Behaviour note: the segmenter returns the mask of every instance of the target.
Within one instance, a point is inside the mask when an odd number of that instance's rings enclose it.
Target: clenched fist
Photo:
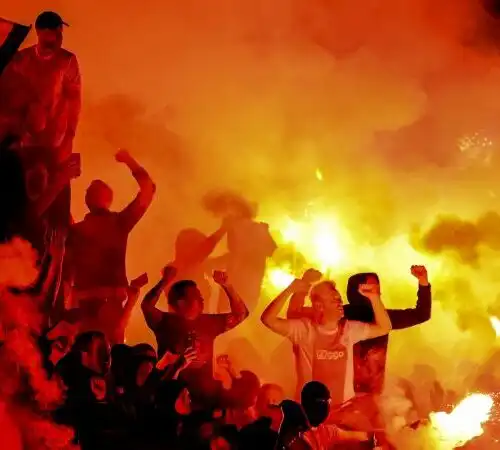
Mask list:
[[[226,272],[225,271],[215,270],[213,273],[213,278],[215,282],[221,286],[227,286],[228,282],[228,276]]]
[[[411,274],[418,280],[420,285],[427,285],[429,284],[428,279],[428,275],[426,267],[421,265],[414,265],[412,266],[411,267]]]

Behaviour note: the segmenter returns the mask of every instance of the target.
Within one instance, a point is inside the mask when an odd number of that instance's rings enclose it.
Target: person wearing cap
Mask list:
[[[77,128],[81,105],[81,79],[77,57],[71,52],[62,48],[63,36],[63,28],[68,25],[57,12],[45,11],[38,16],[35,22],[35,28],[38,40],[36,44],[20,51],[14,56],[3,75],[8,78],[6,93],[11,92],[8,111],[1,112],[15,115],[16,123],[12,132],[18,135],[21,146],[50,148],[55,153],[57,162],[65,161],[72,152],[72,144]]]

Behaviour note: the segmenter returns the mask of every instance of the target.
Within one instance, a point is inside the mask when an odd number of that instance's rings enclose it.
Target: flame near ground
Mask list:
[[[490,396],[481,394],[471,394],[459,403],[450,414],[443,412],[432,413],[430,417],[432,427],[437,431],[441,448],[444,450],[452,449],[462,446],[470,440],[483,434],[482,425],[489,420],[490,415],[494,402]]]

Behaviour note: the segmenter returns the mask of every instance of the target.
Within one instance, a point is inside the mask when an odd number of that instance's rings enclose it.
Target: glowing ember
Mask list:
[[[316,169],[315,175],[317,179],[317,180],[322,181],[323,181],[323,175],[320,169]]]
[[[463,445],[470,440],[483,434],[482,425],[488,421],[493,404],[493,400],[490,396],[481,394],[471,394],[459,403],[450,414],[443,412],[431,413],[430,417],[432,425],[436,430],[442,443],[451,449]]]
[[[499,337],[500,335],[500,321],[497,317],[491,316],[490,319],[491,324],[495,332],[497,337]]]

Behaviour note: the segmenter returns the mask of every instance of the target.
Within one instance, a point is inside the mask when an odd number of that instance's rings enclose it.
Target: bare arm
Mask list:
[[[183,269],[199,264],[206,260],[214,250],[219,243],[226,234],[228,229],[224,223],[219,229],[209,236],[198,246],[190,252],[175,261],[176,265]]]
[[[249,316],[249,312],[247,307],[243,300],[232,285],[221,286],[228,298],[230,305],[230,309],[231,311],[230,316],[228,319],[228,330],[235,327],[242,322]]]
[[[304,305],[307,294],[305,293],[296,293],[292,295],[290,300],[286,315],[287,319],[291,319],[312,318],[313,312],[311,307],[305,307]]]
[[[313,314],[312,308],[304,306],[305,300],[307,295],[307,291],[302,292],[297,292],[292,295],[287,311],[287,319],[300,319],[305,317],[312,318]],[[320,280],[322,276],[320,272],[314,269],[308,269],[302,277],[302,281],[310,287],[314,283]]]
[[[137,163],[128,152],[121,150],[116,155],[116,160],[126,165],[130,170],[133,176],[136,180],[139,186],[139,192],[133,201],[119,213],[120,219],[124,225],[125,228],[130,231],[139,221],[143,216],[151,204],[156,190],[156,187],[152,179],[144,168]]]
[[[222,271],[214,271],[214,281],[219,284],[226,294],[229,300],[231,313],[225,316],[226,320],[225,332],[235,327],[242,322],[248,317],[249,313],[248,309],[243,300],[232,285],[228,282],[228,278],[226,273]]]
[[[127,300],[124,309],[123,313],[120,320],[120,329],[125,330],[127,326],[131,316],[133,309],[137,303],[138,299],[140,295],[140,289],[146,285],[148,281],[147,274],[144,274],[139,277],[131,281],[129,288],[127,290]]]
[[[283,319],[278,317],[286,302],[292,294],[299,292],[307,292],[308,286],[301,280],[297,279],[292,282],[292,284],[283,290],[265,309],[261,316],[262,323],[268,328],[276,333],[284,336],[288,336],[290,332],[290,319]]]
[[[153,330],[158,326],[161,321],[163,316],[163,312],[156,308],[161,293],[176,275],[176,270],[172,267],[166,267],[163,273],[163,277],[145,296],[141,304],[141,308],[148,326]]]
[[[361,294],[368,298],[370,300],[374,313],[374,322],[375,323],[368,325],[368,334],[364,339],[370,339],[385,335],[391,331],[392,327],[391,321],[386,309],[382,302],[379,291],[373,289],[373,285],[361,285],[359,290]]]

